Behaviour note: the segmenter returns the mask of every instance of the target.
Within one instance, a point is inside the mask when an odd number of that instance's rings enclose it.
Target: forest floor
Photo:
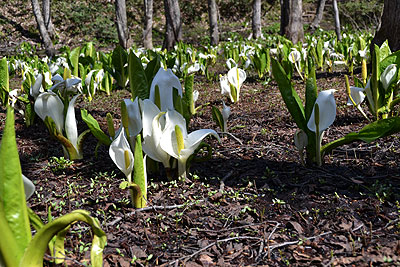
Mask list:
[[[185,266],[390,266],[400,266],[400,145],[399,134],[371,143],[356,143],[340,147],[324,157],[325,163],[320,167],[302,167],[292,137],[297,128],[284,105],[275,81],[263,85],[253,77],[249,77],[243,85],[239,102],[231,105],[232,113],[228,123],[230,135],[221,134],[221,144],[214,138],[205,139],[213,148],[212,159],[192,164],[188,181],[168,181],[163,173],[149,175],[148,209],[135,210],[130,206],[128,193],[118,187],[124,177],[108,156],[108,148],[101,146],[95,158],[94,149],[97,141],[90,135],[85,143],[84,159],[73,162],[61,161],[62,151],[60,144],[51,138],[44,124],[38,119],[36,124],[26,129],[21,116],[16,119],[17,140],[23,173],[35,183],[37,191],[29,201],[30,207],[45,221],[49,209],[54,217],[79,209],[85,209],[100,220],[102,228],[107,233],[107,244],[104,254],[104,266],[160,266],[164,265]],[[337,116],[335,122],[326,132],[323,143],[334,140],[350,132],[359,130],[366,122],[356,109],[346,106],[343,73],[318,73],[319,90],[336,88]],[[218,129],[211,117],[211,105],[222,106],[218,82],[210,83],[199,77],[194,86],[201,94],[196,106],[204,105],[190,122],[190,131],[203,128]],[[116,91],[110,96],[99,95],[90,103],[81,98],[77,106],[87,109],[100,123],[104,131],[107,127],[105,117],[107,112],[113,113],[115,126],[119,126],[119,101],[130,96],[128,91]],[[67,236],[67,265],[80,266],[89,261],[91,231],[85,224],[75,224]],[[4,126],[5,113],[0,109],[0,132]],[[79,133],[87,127],[77,115]],[[296,81],[299,93],[304,90],[303,83]]]

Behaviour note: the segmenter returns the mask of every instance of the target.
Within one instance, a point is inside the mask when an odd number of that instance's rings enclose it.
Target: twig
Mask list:
[[[225,238],[227,239],[218,240],[210,244],[205,247],[198,250],[190,255],[184,256],[177,259],[168,263],[168,265],[172,265],[176,264],[180,261],[185,259],[189,259],[204,251],[213,246],[219,244],[217,243],[227,242],[232,240],[241,239],[262,240],[262,238],[249,236],[237,236],[239,237]]]
[[[232,134],[228,132],[218,132],[218,134],[225,134],[231,137],[237,141],[240,145],[243,145],[243,142],[238,138]]]
[[[267,244],[268,252],[267,256],[268,254],[268,259],[272,258],[270,257],[271,255],[270,256],[271,249],[269,245],[269,242],[272,236],[279,226],[280,224],[278,221],[277,223],[269,235],[267,239]]]
[[[270,246],[268,246],[270,251],[277,248],[286,246],[291,245],[297,244],[302,240],[298,240],[294,241],[290,241],[281,243],[276,245]],[[323,233],[319,235],[306,238],[302,239],[303,240],[311,240],[316,238],[319,237],[331,234],[333,232],[329,231],[324,233]]]

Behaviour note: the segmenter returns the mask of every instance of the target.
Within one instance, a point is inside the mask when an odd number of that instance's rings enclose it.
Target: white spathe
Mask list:
[[[391,64],[384,70],[385,71],[381,74],[380,79],[385,90],[387,90],[390,85],[396,78],[397,71],[397,67],[396,64]]]
[[[134,157],[126,137],[125,131],[123,127],[121,127],[122,129],[119,134],[114,140],[111,144],[109,150],[109,154],[111,158],[116,165],[125,175],[128,179],[128,181],[131,181],[131,175],[133,170],[134,164]],[[128,163],[125,157],[126,153],[128,157]]]
[[[350,86],[350,90],[352,99],[353,99],[356,104],[356,105],[360,105],[364,100],[366,96],[365,97],[364,90],[366,89],[358,87]],[[352,101],[348,97],[347,105],[353,105]]]
[[[49,91],[40,94],[37,98],[34,104],[34,109],[40,118],[44,121],[47,116],[51,117],[55,123],[58,131],[61,132],[64,128],[64,114],[63,116],[64,105],[61,99],[53,92]]]
[[[178,77],[174,74],[171,69],[164,70],[163,68],[160,68],[154,78],[151,85],[150,90],[150,94],[149,98],[154,104],[155,100],[155,87],[158,86],[159,88],[161,111],[166,111],[170,109],[174,109],[173,100],[173,88],[176,88],[178,90],[178,94],[182,97],[182,87]]]
[[[332,125],[336,117],[336,104],[333,93],[337,90],[334,89],[331,89],[323,91],[319,93],[315,103],[318,104],[319,108],[319,131],[320,133],[325,130],[331,125]],[[315,104],[313,109],[309,120],[307,126],[311,131],[316,132],[315,113]]]

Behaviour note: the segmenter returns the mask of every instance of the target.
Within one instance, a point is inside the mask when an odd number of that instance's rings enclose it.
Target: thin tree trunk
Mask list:
[[[219,37],[218,20],[218,10],[217,5],[215,0],[208,0],[209,23],[210,25],[210,33],[211,45],[214,46],[218,45],[219,41]]]
[[[261,37],[261,0],[253,0],[253,5],[252,24],[252,28],[253,36],[252,34],[253,39],[257,39]]]
[[[152,49],[153,47],[152,38],[152,34],[153,14],[153,0],[144,0],[144,9],[145,13],[144,26],[143,39],[144,47],[147,49]]]
[[[46,50],[46,54],[49,56],[54,56],[56,52],[51,39],[47,30],[45,24],[41,11],[39,1],[37,0],[31,0],[32,7],[35,18],[38,25],[39,31],[43,41]]]
[[[340,22],[338,6],[337,5],[337,1],[335,0],[333,0],[332,5],[333,3],[333,7],[335,22],[335,29],[337,37],[337,38],[340,42],[342,38],[341,35]]]
[[[166,19],[166,28],[165,37],[163,45],[163,48],[166,48],[168,50],[172,50],[176,42],[178,42],[182,40],[181,22],[181,18],[179,4],[178,0],[164,0],[165,13]]]
[[[51,38],[54,37],[55,33],[51,18],[51,0],[43,0],[42,4],[43,16],[44,22],[48,33]]]
[[[310,27],[314,29],[318,27],[322,19],[325,5],[326,1],[327,0],[318,0],[317,11],[316,9],[316,14],[310,26]]]
[[[374,44],[380,45],[387,39],[392,52],[400,50],[400,16],[397,14],[400,14],[400,0],[384,0],[384,6],[383,11],[381,19],[381,23],[376,33],[371,45],[372,49]]]
[[[294,44],[300,41],[303,41],[304,37],[303,23],[302,18],[302,0],[291,0],[290,3],[290,13],[288,30],[286,36],[287,38],[291,40],[293,44]]]
[[[291,0],[280,0],[281,8],[280,28],[280,35],[284,36],[287,35],[288,31],[289,22],[290,12],[290,4]]]
[[[126,5],[125,0],[115,0],[116,23],[118,35],[119,43],[124,49],[128,49],[128,42],[129,36],[127,24],[126,7]]]

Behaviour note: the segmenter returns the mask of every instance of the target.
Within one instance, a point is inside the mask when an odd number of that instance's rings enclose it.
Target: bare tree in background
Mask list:
[[[51,16],[51,0],[43,0],[42,4],[43,16],[45,26],[50,37],[53,38],[55,35],[55,31],[54,27],[52,23]]]
[[[129,34],[127,24],[126,5],[125,0],[115,0],[116,23],[118,35],[119,43],[126,50],[129,46]]]
[[[144,22],[143,41],[144,47],[147,49],[153,49],[152,36],[153,14],[153,0],[144,0]]]
[[[166,28],[164,41],[163,45],[163,49],[172,50],[176,42],[178,42],[182,40],[182,32],[181,27],[182,25],[179,4],[178,0],[164,0],[164,4],[166,20]]]
[[[252,23],[252,35],[253,39],[257,39],[261,37],[262,33],[261,32],[261,0],[253,0],[253,4]]]
[[[335,21],[335,29],[337,37],[337,38],[340,42],[342,38],[341,35],[340,22],[338,6],[337,5],[337,1],[335,0],[332,1],[334,15]]]
[[[392,51],[400,50],[400,15],[399,17],[400,11],[400,0],[384,0],[384,6],[383,11],[381,19],[381,23],[378,29],[372,42],[372,45],[376,44],[380,46],[385,40],[388,40],[389,45]]]
[[[46,53],[49,56],[54,56],[56,52],[49,33],[44,20],[41,10],[40,5],[38,0],[31,0],[32,7],[33,11],[39,30],[39,32],[41,36],[45,47]],[[50,10],[49,12],[49,18],[50,16]]]
[[[304,35],[302,15],[302,0],[281,0],[281,35],[284,35],[294,43],[304,40]]]
[[[317,8],[315,17],[314,18],[310,26],[313,30],[314,29],[318,27],[322,19],[325,5],[326,1],[327,0],[318,0]]]
[[[219,37],[218,20],[218,8],[216,2],[216,0],[208,0],[208,9],[209,17],[210,33],[211,45],[214,45],[212,46],[218,45],[219,41]]]

